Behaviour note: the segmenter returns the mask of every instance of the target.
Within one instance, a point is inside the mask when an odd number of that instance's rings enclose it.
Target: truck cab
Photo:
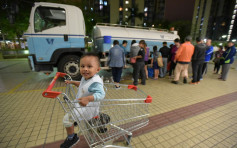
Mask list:
[[[72,76],[72,78],[76,79],[80,78],[79,65],[80,56],[81,57],[85,51],[85,27],[84,18],[81,10],[77,7],[69,5],[50,3],[39,2],[34,4],[31,11],[29,26],[27,31],[24,35],[27,39],[29,50],[29,60],[32,70],[39,72],[39,71],[43,72],[48,73],[52,72],[54,67],[57,67],[58,71],[61,72],[67,73]]]

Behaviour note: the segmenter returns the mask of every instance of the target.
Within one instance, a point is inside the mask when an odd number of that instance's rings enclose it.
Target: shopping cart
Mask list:
[[[59,77],[63,77],[67,80],[71,80],[70,76],[69,76],[64,73],[59,73],[59,71],[51,82],[48,88],[43,92],[42,96],[49,98],[57,98],[57,99],[66,113],[71,113],[75,121],[75,125],[77,124],[79,128],[78,135],[83,135],[88,143],[89,147],[117,147],[111,144],[120,137],[124,137],[126,144],[129,145],[131,141],[132,136],[132,132],[141,128],[147,125],[149,121],[148,117],[149,113],[148,106],[152,102],[152,98],[148,96],[134,85],[120,85],[121,89],[115,89],[114,84],[105,83],[104,86],[106,93],[105,99],[96,104],[89,106],[84,107],[78,106],[78,102],[74,101],[76,95],[75,91],[76,89],[72,84],[67,84],[65,93],[60,92],[52,91],[52,89],[56,81]],[[93,118],[89,119],[87,118],[93,114]],[[95,108],[99,108],[99,112],[94,110],[96,110]],[[83,109],[87,109],[86,112],[82,112]],[[79,119],[78,114],[80,117]]]

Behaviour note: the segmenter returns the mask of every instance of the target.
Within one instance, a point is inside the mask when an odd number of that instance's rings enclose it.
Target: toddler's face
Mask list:
[[[82,57],[84,58],[80,59],[80,73],[86,80],[92,77],[101,70],[100,69],[100,68],[97,61],[96,57],[90,56],[85,56],[87,57]]]

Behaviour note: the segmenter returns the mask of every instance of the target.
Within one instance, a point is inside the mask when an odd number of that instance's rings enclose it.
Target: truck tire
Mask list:
[[[69,74],[72,78],[72,79],[76,80],[80,80],[81,78],[80,71],[80,67],[79,63],[80,61],[80,57],[75,55],[69,55],[65,56],[59,61],[58,66],[58,71],[61,72]]]

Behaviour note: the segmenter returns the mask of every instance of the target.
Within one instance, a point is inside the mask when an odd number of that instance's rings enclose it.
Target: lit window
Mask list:
[[[100,10],[104,9],[103,8],[103,5],[100,5]]]
[[[147,13],[144,13],[144,16],[147,17]]]
[[[226,35],[222,35],[222,38],[226,38],[228,36]]]
[[[84,9],[87,10],[87,9],[86,5]]]
[[[235,19],[235,15],[234,16],[233,14],[232,19]]]
[[[236,42],[236,39],[232,39],[232,42]]]
[[[124,9],[121,7],[120,6],[119,11],[122,11]]]
[[[125,14],[125,18],[128,18],[127,14],[126,16]]]
[[[224,22],[222,22],[221,26],[225,26],[227,24]]]
[[[103,0],[99,0],[101,1],[98,3],[103,4]]]
[[[144,9],[144,12],[148,11],[148,8],[146,6]]]
[[[144,26],[146,26],[146,23],[144,23]]]
[[[127,0],[125,2],[125,4],[129,4],[129,1]]]
[[[108,5],[107,1],[104,1],[104,6],[107,6]]]
[[[91,11],[93,11],[93,8],[91,8]]]
[[[128,8],[125,8],[125,11],[128,11]]]

